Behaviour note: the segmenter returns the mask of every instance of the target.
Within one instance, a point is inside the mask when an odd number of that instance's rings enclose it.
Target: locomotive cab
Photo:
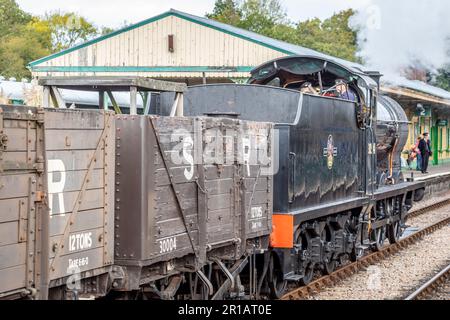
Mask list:
[[[254,69],[248,83],[260,85],[272,86],[300,91],[305,94],[309,94],[324,97],[349,100],[356,104],[356,108],[359,126],[364,127],[368,125],[372,116],[372,111],[376,104],[376,100],[371,98],[376,96],[377,84],[369,77],[358,70],[351,70],[336,62],[315,57],[303,56],[293,56],[274,60]]]

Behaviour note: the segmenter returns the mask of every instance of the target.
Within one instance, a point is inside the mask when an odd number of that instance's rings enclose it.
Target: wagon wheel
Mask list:
[[[388,225],[387,232],[388,239],[390,244],[393,244],[398,242],[400,238],[402,233],[400,221],[398,220],[394,222],[393,223],[393,224]]]
[[[329,246],[330,243],[334,243],[334,233],[330,225],[327,223],[321,233],[321,241],[323,245],[322,255],[323,267],[323,272],[327,275],[329,275],[335,271],[336,267],[336,262],[333,258],[333,248]]]
[[[377,251],[381,251],[382,248],[386,239],[386,226],[382,226],[382,227],[376,229],[372,229],[370,233],[370,239],[374,244],[374,250]]]
[[[283,296],[286,291],[287,285],[287,281],[283,279],[283,274],[278,265],[275,261],[274,255],[272,254],[270,258],[269,267],[269,281],[270,295],[272,299],[279,299]]]
[[[311,261],[312,239],[310,234],[306,230],[302,230],[297,240],[297,244],[300,248],[300,255],[299,259],[300,259],[299,263],[303,270],[304,277],[300,280],[300,285],[308,285],[312,280],[314,276],[315,263]]]

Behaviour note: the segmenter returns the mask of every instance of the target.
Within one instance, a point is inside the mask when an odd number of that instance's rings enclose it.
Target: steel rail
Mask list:
[[[426,207],[421,208],[416,210],[414,210],[407,214],[407,218],[412,218],[417,217],[431,211],[433,211],[446,206],[449,205],[450,205],[450,198],[447,198],[445,199],[430,205]]]
[[[376,252],[371,253],[361,258],[357,261],[342,267],[337,270],[330,275],[322,277],[310,283],[309,285],[297,288],[283,296],[280,300],[302,300],[318,293],[324,288],[331,287],[361,270],[366,268],[392,255],[405,249],[411,245],[421,240],[425,236],[430,234],[446,226],[450,223],[450,217],[447,217],[404,238],[394,244],[389,245]],[[427,211],[434,210],[429,207]]]
[[[427,297],[434,293],[439,286],[444,283],[450,279],[450,265],[448,265],[442,270],[432,278],[411,294],[406,298],[403,300],[419,300]]]

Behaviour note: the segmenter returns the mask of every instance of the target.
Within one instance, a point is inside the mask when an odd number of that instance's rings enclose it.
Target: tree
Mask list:
[[[241,5],[242,18],[241,27],[254,32],[269,36],[274,35],[274,28],[280,25],[288,26],[289,24],[286,13],[278,0],[248,0],[242,2]]]
[[[337,57],[352,61],[356,61],[357,43],[357,33],[349,27],[348,24],[350,18],[355,12],[351,9],[342,11],[323,21],[317,18],[308,20],[304,22],[300,22],[297,26],[297,44]]]
[[[437,70],[437,74],[434,76],[432,81],[431,82],[432,85],[439,87],[445,90],[450,91],[450,64],[449,64]]]
[[[295,29],[292,24],[287,18],[286,13],[278,0],[243,0],[239,1],[233,0],[217,0],[212,13],[206,15],[208,18],[270,37],[281,40],[291,42],[295,42],[296,34]]]
[[[46,14],[44,18],[37,23],[41,29],[47,28],[51,35],[52,51],[55,52],[63,50],[73,46],[79,43],[84,42],[98,35],[98,30],[92,23],[88,22],[85,18],[74,13],[64,13],[56,12],[58,13]]]
[[[215,6],[212,13],[206,15],[207,18],[212,19],[217,21],[235,26],[240,26],[241,21],[242,17],[242,13],[238,5],[237,1],[233,0],[218,0],[215,2]]]
[[[35,31],[30,25],[21,26],[21,35],[14,35],[7,37],[2,40],[2,45],[0,48],[0,75],[7,77],[14,77],[18,79],[26,78],[30,78],[30,73],[26,66],[29,62],[50,54],[50,50],[43,45],[42,35]]]
[[[317,18],[311,19],[295,24],[288,19],[286,13],[279,0],[244,0],[240,1],[230,0],[217,0],[213,12],[206,17],[264,35],[269,37],[316,50],[327,54],[352,61],[356,61],[357,44],[356,39],[356,32],[349,28],[348,23],[350,17],[354,14],[353,10],[342,11],[323,21]]]
[[[33,27],[33,18],[28,14],[21,10],[15,1],[11,0],[0,0],[0,74],[6,77],[14,77],[18,79],[30,77],[30,73],[25,66],[31,61],[37,59],[50,53],[49,36]]]
[[[115,29],[108,27],[102,27],[99,32],[99,34],[103,36],[111,33],[115,31]]]
[[[14,34],[18,32],[20,28],[31,20],[31,17],[32,16],[21,10],[15,0],[0,0],[0,38]]]
[[[62,50],[74,45],[79,42],[86,41],[98,34],[97,29],[84,18],[73,13],[58,13],[48,14],[42,19],[38,17],[33,17],[20,9],[20,8],[14,0],[0,0],[0,75],[7,77],[14,77],[18,79],[25,78],[32,76],[27,68],[28,63],[54,52]]]

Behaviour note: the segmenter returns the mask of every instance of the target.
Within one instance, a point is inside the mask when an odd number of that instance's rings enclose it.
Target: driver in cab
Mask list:
[[[336,94],[336,98],[338,98],[351,101],[353,102],[357,102],[357,98],[355,94],[350,90],[344,80],[340,79],[337,79],[335,83]]]

